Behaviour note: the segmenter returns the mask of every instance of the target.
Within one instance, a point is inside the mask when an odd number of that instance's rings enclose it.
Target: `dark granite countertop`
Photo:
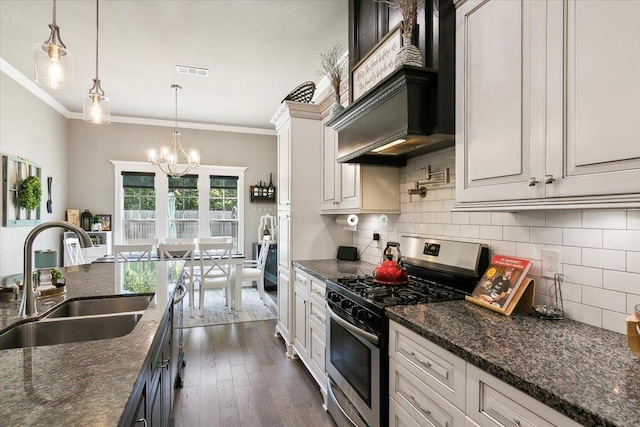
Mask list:
[[[547,321],[531,315],[520,313],[505,316],[465,301],[448,302],[387,308],[387,316],[447,350],[582,424],[588,426],[607,426],[640,427],[640,360],[630,352],[625,335],[571,320]],[[332,260],[306,260],[293,262],[295,266],[324,280],[350,275],[371,274],[375,266],[367,263]]]
[[[171,300],[176,281],[182,270],[183,262],[139,262],[141,263],[93,264],[62,269],[66,282],[66,294],[38,300],[38,309],[41,316],[66,299],[138,293],[155,293],[155,296],[132,332],[120,338],[19,349],[1,350],[2,375],[0,379],[0,424],[9,426],[28,425],[92,425],[117,426],[145,360],[161,320]],[[17,318],[20,301],[0,302],[0,329],[24,320]]]

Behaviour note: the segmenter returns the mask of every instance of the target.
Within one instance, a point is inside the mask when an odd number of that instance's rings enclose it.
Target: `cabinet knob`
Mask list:
[[[143,426],[146,427],[148,426],[147,422],[145,418],[140,418],[135,421],[136,424],[141,423],[143,423]]]
[[[530,177],[528,181],[528,186],[534,186],[539,182],[534,178],[536,177]]]
[[[544,182],[546,184],[550,184],[554,182],[555,180],[553,176],[554,175],[545,175]]]

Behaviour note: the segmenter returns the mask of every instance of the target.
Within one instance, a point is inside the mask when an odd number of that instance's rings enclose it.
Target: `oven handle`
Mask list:
[[[174,297],[173,302],[174,305],[180,303],[185,296],[186,294],[186,289],[184,285],[185,284],[180,283],[178,287],[180,290],[181,288],[181,295],[178,297]]]
[[[379,340],[377,336],[373,334],[367,332],[353,325],[334,313],[330,306],[327,303],[327,310],[330,317],[347,330],[355,335],[363,338],[375,345],[378,345]]]

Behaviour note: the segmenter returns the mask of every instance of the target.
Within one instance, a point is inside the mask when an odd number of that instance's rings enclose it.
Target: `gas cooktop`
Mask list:
[[[429,280],[413,276],[409,276],[409,282],[405,285],[380,285],[374,282],[373,276],[359,276],[357,277],[348,277],[340,278],[335,280],[338,284],[352,293],[380,307],[387,307],[397,305],[407,305],[421,303],[439,302],[453,300],[464,299],[465,294],[459,291]]]

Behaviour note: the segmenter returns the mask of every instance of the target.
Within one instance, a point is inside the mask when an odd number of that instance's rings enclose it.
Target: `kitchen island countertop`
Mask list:
[[[96,263],[62,269],[66,282],[66,293],[60,296],[39,299],[37,303],[40,317],[62,301],[74,298],[97,297],[137,293],[156,293],[154,297],[132,332],[122,337],[102,340],[4,350],[0,350],[2,373],[0,380],[0,424],[9,426],[36,425],[92,425],[117,426],[146,359],[162,318],[166,311],[183,266],[183,262],[143,262],[139,263]],[[20,300],[0,302],[0,325],[2,329],[23,321],[17,317]]]
[[[605,426],[640,427],[640,360],[629,351],[625,335],[571,320],[549,321],[522,312],[506,316],[465,301],[451,301],[439,303],[389,307],[386,311],[388,317],[456,355],[585,426]],[[348,275],[371,275],[375,266],[361,261],[356,262],[332,260],[304,260],[293,262],[295,266],[325,281]]]

